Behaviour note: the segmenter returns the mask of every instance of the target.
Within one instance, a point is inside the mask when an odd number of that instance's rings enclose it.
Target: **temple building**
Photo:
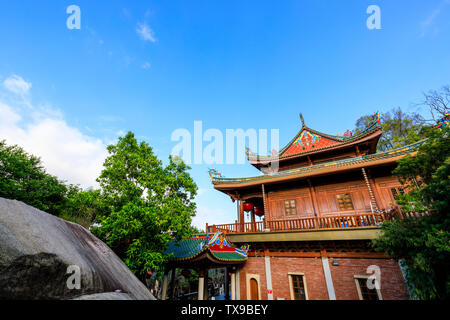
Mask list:
[[[172,248],[174,266],[182,266],[180,258],[187,257],[183,266],[196,264],[203,274],[209,267],[227,267],[231,276],[231,298],[245,300],[302,300],[309,299],[332,300],[339,299],[388,300],[409,298],[403,274],[399,264],[390,257],[371,248],[371,241],[380,233],[380,225],[383,221],[405,217],[395,204],[395,194],[404,192],[400,183],[392,174],[398,160],[408,154],[414,154],[421,142],[386,152],[376,153],[377,143],[382,134],[379,114],[375,114],[366,128],[353,134],[348,131],[342,136],[326,134],[307,127],[301,115],[302,127],[296,136],[283,148],[269,156],[258,155],[247,150],[248,162],[262,172],[260,176],[241,178],[226,178],[214,170],[209,171],[214,188],[230,197],[237,205],[237,216],[234,222],[221,225],[206,225],[206,234],[203,241],[192,239],[195,249],[183,254]],[[230,244],[234,255],[225,261],[205,247],[217,241],[217,237],[222,237]],[[239,246],[245,250],[244,255],[233,252]],[[200,299],[207,298],[202,290]]]

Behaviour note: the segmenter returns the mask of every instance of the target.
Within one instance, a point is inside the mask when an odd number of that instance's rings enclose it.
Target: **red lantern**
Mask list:
[[[254,209],[254,213],[255,215],[260,217],[264,215],[264,208],[261,206],[256,206]]]
[[[254,206],[254,204],[250,202],[244,202],[243,207],[244,207],[244,211],[247,211],[245,212],[253,210]]]

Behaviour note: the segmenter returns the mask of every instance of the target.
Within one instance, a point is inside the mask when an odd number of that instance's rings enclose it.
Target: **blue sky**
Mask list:
[[[287,143],[300,129],[299,111],[303,113],[307,126],[332,134],[352,129],[358,117],[378,110],[383,111],[399,106],[408,111],[421,111],[413,104],[421,100],[423,92],[450,84],[450,0],[410,1],[103,1],[8,1],[0,0],[0,139],[20,144],[43,159],[48,171],[64,179],[87,186],[93,185],[105,155],[104,146],[116,140],[118,136],[130,130],[153,147],[160,158],[166,160],[175,144],[170,138],[174,129],[185,128],[193,132],[194,121],[202,121],[204,130],[215,127],[225,133],[225,129],[280,129],[280,147]],[[197,225],[234,222],[237,210],[228,197],[213,190],[207,172],[209,164],[192,164],[192,175],[199,186]],[[255,175],[259,172],[248,164],[212,165],[228,177]],[[66,8],[73,3],[81,8],[81,30],[68,30]],[[381,12],[381,30],[368,30],[366,8],[372,4],[379,5]]]

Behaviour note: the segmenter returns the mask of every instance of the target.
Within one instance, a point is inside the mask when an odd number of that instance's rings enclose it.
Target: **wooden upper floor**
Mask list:
[[[394,166],[385,166],[365,170],[365,175],[360,169],[331,176],[324,176],[282,183],[275,185],[263,185],[260,190],[250,189],[240,195],[240,199],[236,201],[239,213],[236,220],[232,223],[208,226],[209,232],[222,231],[229,233],[247,233],[293,231],[339,230],[378,228],[383,221],[388,221],[401,216],[393,210],[397,210],[395,195],[405,192],[397,178],[390,174]],[[243,207],[245,202],[252,202],[254,209],[245,213]],[[262,209],[263,214],[260,218],[255,213],[257,207]]]
[[[276,154],[266,157],[248,153],[249,162],[259,168],[267,169],[264,175],[244,178],[226,178],[214,170],[209,171],[214,188],[228,195],[237,205],[238,214],[235,222],[218,226],[209,226],[207,230],[224,231],[230,233],[276,232],[280,231],[329,229],[344,230],[351,228],[377,228],[384,221],[393,219],[392,209],[396,207],[395,195],[405,191],[396,177],[392,176],[392,170],[397,166],[397,161],[407,155],[414,155],[423,141],[385,152],[375,153],[377,143],[381,133],[378,114],[376,114],[365,130],[353,136],[340,137],[324,134],[306,127],[304,123],[300,132],[289,144]],[[271,171],[276,164],[278,171]]]

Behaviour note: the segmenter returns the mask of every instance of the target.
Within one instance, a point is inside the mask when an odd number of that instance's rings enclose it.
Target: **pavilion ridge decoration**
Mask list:
[[[205,241],[203,243],[202,241],[201,249],[202,249],[206,246],[210,248],[211,250],[216,251],[226,251],[235,252],[247,258],[247,254],[249,246],[248,245],[244,245],[240,248],[235,248],[227,239],[222,231],[217,231],[219,232],[214,233],[210,239],[209,240],[207,239],[208,235],[205,237]]]
[[[320,140],[320,136],[317,135],[308,131],[303,131],[299,137],[297,139],[296,143],[295,143],[297,146],[306,147],[313,145]]]
[[[445,114],[442,118],[438,120],[436,126],[435,124],[434,128],[439,128],[449,126],[450,122],[450,113],[445,113]]]
[[[224,178],[221,173],[220,173],[215,169],[209,169],[208,174],[209,172],[210,177],[213,181],[220,178]]]
[[[245,152],[249,161],[269,161],[293,157],[301,154],[305,154],[329,148],[336,147],[353,142],[371,134],[380,128],[381,113],[375,112],[369,119],[367,126],[361,131],[353,133],[348,130],[344,135],[334,135],[326,134],[310,128],[303,124],[302,128],[298,135],[287,145],[277,152],[270,155],[259,155],[251,151],[247,147]]]
[[[235,252],[245,257],[249,256],[248,255],[249,245],[247,244],[244,245],[239,248],[237,248],[236,247]]]

